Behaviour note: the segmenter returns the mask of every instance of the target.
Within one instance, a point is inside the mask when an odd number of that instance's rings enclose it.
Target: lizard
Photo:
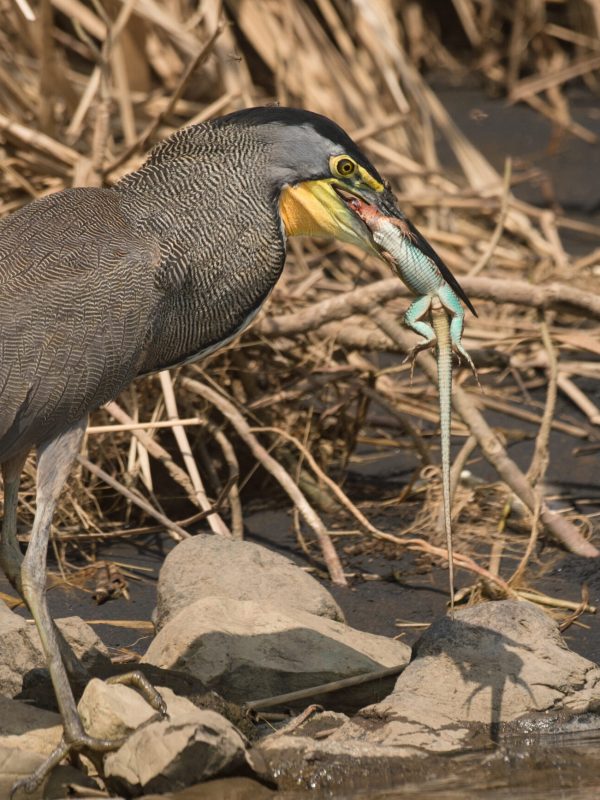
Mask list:
[[[416,297],[404,315],[404,324],[424,338],[407,356],[413,361],[419,351],[430,348],[436,351],[439,399],[442,481],[444,524],[448,556],[451,613],[454,609],[454,582],[451,513],[450,456],[452,379],[452,354],[454,350],[469,365],[477,379],[477,373],[472,360],[462,343],[465,312],[462,301],[476,317],[475,309],[455,278],[435,251],[406,217],[385,216],[373,206],[353,197],[350,205],[369,229],[375,243],[400,278]]]

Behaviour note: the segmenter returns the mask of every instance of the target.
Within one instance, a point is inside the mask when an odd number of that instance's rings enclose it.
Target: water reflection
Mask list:
[[[526,736],[505,740],[494,752],[465,753],[442,758],[438,756],[420,761],[412,776],[403,768],[404,776],[396,785],[378,788],[379,775],[372,775],[367,786],[364,774],[354,776],[348,773],[337,789],[330,784],[327,790],[278,792],[248,778],[219,779],[167,796],[161,796],[163,800],[326,800],[389,800],[411,798],[422,800],[598,800],[600,792],[600,717],[593,713],[567,723],[558,733],[548,734],[531,732]]]

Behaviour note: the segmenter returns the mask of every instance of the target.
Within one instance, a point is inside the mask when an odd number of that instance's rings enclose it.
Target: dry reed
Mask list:
[[[569,514],[556,514],[545,501],[541,482],[553,429],[565,430],[577,438],[597,442],[600,411],[571,380],[574,374],[598,379],[600,304],[597,279],[600,248],[575,259],[561,245],[561,231],[574,229],[598,237],[599,229],[517,200],[510,190],[515,168],[500,175],[460,131],[421,74],[424,69],[446,70],[459,78],[472,71],[512,102],[525,102],[551,119],[558,130],[594,143],[596,134],[572,119],[563,87],[578,78],[597,91],[600,65],[600,0],[514,3],[491,0],[453,0],[453,4],[383,0],[203,0],[197,4],[185,0],[0,0],[0,214],[7,214],[33,199],[72,185],[109,185],[141,162],[148,147],[181,126],[249,105],[277,102],[328,113],[353,134],[391,182],[402,203],[478,303],[480,320],[468,319],[466,337],[484,377],[484,395],[461,373],[455,399],[454,433],[479,446],[469,463],[483,454],[499,473],[498,495],[532,514],[531,536],[518,539],[522,574],[534,551],[540,525],[567,548],[584,555],[598,552]],[[138,381],[121,398],[93,415],[84,456],[65,493],[53,537],[65,567],[77,532],[80,542],[156,530],[152,517],[179,539],[206,517],[215,533],[240,536],[242,516],[239,494],[261,464],[287,492],[312,530],[334,581],[345,583],[344,569],[320,514],[353,520],[367,536],[444,557],[431,504],[402,528],[383,531],[366,517],[376,503],[363,503],[362,511],[340,487],[347,466],[365,444],[375,453],[402,448],[417,466],[437,461],[429,442],[438,417],[432,358],[423,354],[412,384],[404,367],[383,368],[380,353],[401,354],[413,341],[397,322],[406,303],[404,287],[379,263],[346,246],[292,241],[286,272],[256,324],[232,345],[198,365]],[[489,407],[539,424],[535,463],[526,476],[510,458],[499,435],[483,418]],[[547,381],[582,410],[588,422],[556,419],[551,402],[542,416],[522,408],[524,395]],[[469,491],[458,505],[473,530],[469,504],[479,510],[477,530],[491,541],[501,515],[498,506]],[[459,552],[456,562],[509,596],[518,588]],[[34,497],[33,464],[28,465],[19,516],[24,530],[30,522]],[[435,131],[453,151],[460,171],[450,176],[440,171]],[[170,501],[173,495],[188,499],[189,507]],[[209,495],[220,500],[217,508],[210,509]],[[458,536],[464,551],[470,540]]]

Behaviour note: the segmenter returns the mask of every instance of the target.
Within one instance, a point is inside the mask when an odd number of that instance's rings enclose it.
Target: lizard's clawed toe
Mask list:
[[[412,347],[403,360],[403,364],[410,360],[410,382],[412,383],[415,362],[417,355],[421,352],[435,347],[435,340],[429,340],[424,342],[419,343]]]

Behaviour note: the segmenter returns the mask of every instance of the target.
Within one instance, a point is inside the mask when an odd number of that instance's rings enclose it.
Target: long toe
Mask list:
[[[163,718],[167,717],[167,706],[162,696],[141,671],[137,670],[120,675],[116,675],[106,679],[106,684],[120,684],[133,687],[138,690],[147,703],[159,713]]]
[[[68,742],[63,738],[58,746],[38,768],[29,776],[16,782],[11,789],[10,800],[17,800],[18,793],[31,794],[39,787],[54,768],[72,752],[105,753],[117,750],[124,744],[128,737],[122,737],[118,739],[101,739],[83,735],[72,741]]]

